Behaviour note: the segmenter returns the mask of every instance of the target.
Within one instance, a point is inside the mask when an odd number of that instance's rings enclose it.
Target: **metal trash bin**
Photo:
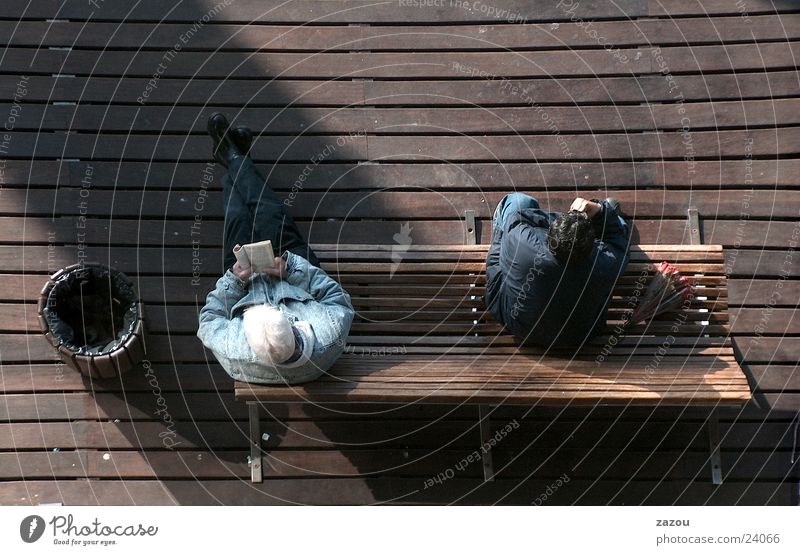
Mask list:
[[[57,351],[65,364],[95,379],[111,378],[122,374],[140,362],[145,357],[144,344],[143,306],[130,279],[123,272],[98,264],[75,264],[53,274],[42,290],[38,306],[39,320],[43,334]]]

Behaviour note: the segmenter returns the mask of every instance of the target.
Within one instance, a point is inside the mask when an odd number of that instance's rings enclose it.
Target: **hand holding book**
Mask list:
[[[254,272],[261,272],[267,269],[275,268],[275,258],[271,241],[267,240],[259,242],[247,244],[243,246],[238,244],[234,246],[233,252],[242,268],[249,268]]]
[[[233,248],[233,252],[237,259],[232,270],[240,280],[247,281],[253,273],[260,272],[275,277],[282,278],[286,277],[286,264],[283,258],[274,256],[272,245],[270,240],[247,244],[243,246],[238,244]]]

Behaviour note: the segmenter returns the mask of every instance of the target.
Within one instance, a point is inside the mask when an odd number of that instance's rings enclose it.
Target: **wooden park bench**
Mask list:
[[[741,406],[752,397],[748,382],[735,359],[729,335],[727,289],[721,245],[687,245],[641,245],[632,248],[630,261],[615,290],[608,314],[611,328],[632,305],[633,293],[645,270],[652,271],[663,259],[676,265],[696,288],[696,296],[689,309],[665,314],[651,322],[631,327],[623,334],[600,335],[576,354],[536,348],[519,348],[516,340],[485,312],[482,298],[485,283],[484,262],[488,245],[414,245],[407,248],[396,245],[313,245],[325,270],[340,281],[350,294],[357,313],[345,353],[326,376],[302,386],[265,386],[236,382],[235,397],[249,405],[252,481],[262,481],[260,413],[261,405],[299,403],[478,404],[481,444],[489,445],[489,411],[496,405],[616,405]],[[713,483],[722,483],[716,409],[707,422]],[[490,449],[483,457],[485,480],[494,478]]]

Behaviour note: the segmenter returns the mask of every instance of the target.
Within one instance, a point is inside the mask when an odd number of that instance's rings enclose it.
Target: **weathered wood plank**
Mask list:
[[[496,481],[487,486],[479,479],[450,479],[443,488],[420,489],[419,480],[373,479],[286,481],[277,480],[251,487],[242,483],[236,488],[230,480],[193,482],[171,481],[162,483],[172,497],[165,497],[161,504],[224,504],[228,505],[327,504],[335,497],[339,504],[429,504],[454,503],[467,505],[507,503],[514,504],[531,504],[554,480],[526,480],[521,487],[518,481]],[[597,482],[576,480],[572,488],[550,500],[550,504],[573,504],[577,502],[590,504],[719,505],[743,504],[747,505],[784,504],[789,502],[793,485],[786,483],[766,483],[763,488],[755,489],[748,484],[731,482],[718,486],[679,481],[666,483],[662,481],[644,482],[619,481]],[[145,487],[132,498],[119,483],[105,483],[94,495],[86,487],[73,483],[32,482],[30,491],[64,500],[65,504],[93,504],[99,496],[102,504],[154,504],[148,496],[152,488]],[[9,494],[10,503],[22,504],[15,497],[16,491]],[[126,486],[135,489],[143,482],[132,481]],[[23,501],[26,494],[20,486]]]
[[[769,335],[791,335],[800,334],[800,320],[796,306],[792,308],[776,308],[772,307],[752,308],[735,308],[730,310],[731,324],[731,333],[739,335],[754,335],[758,334]]]
[[[366,0],[298,0],[280,9],[267,9],[257,0],[242,0],[228,4],[222,2],[212,5],[186,3],[175,6],[143,5],[129,0],[96,6],[77,0],[62,2],[43,0],[32,5],[22,0],[8,0],[0,13],[0,17],[18,17],[22,14],[28,18],[62,17],[68,19],[108,18],[153,21],[180,21],[193,22],[213,9],[214,21],[250,22],[261,21],[292,23],[318,21],[326,23],[343,22],[384,22],[388,21],[413,22],[466,21],[472,22],[487,21],[503,22],[501,11],[518,14],[520,18],[532,21],[568,20],[570,13],[585,19],[629,18],[698,15],[741,15],[738,7],[724,0],[706,1],[700,4],[693,0],[683,0],[667,4],[640,0],[627,0],[610,5],[595,1],[574,4],[574,8],[547,1],[523,2],[516,0],[496,0],[493,4],[496,12],[463,9],[463,5],[443,3],[439,6],[422,6],[396,2],[377,3]],[[794,10],[792,4],[778,4],[764,0],[754,0],[747,5],[749,14],[778,13]],[[564,14],[564,9],[573,9],[568,13]]]
[[[334,499],[338,505],[393,504],[432,504],[453,503],[470,505],[481,504],[531,504],[553,483],[554,478],[539,480],[498,480],[484,484],[482,478],[471,479],[457,478],[445,481],[441,487],[424,489],[424,482],[417,479],[378,478],[326,479],[317,478],[304,480],[278,479],[255,484],[234,480],[168,480],[156,482],[145,480],[88,482],[74,480],[9,482],[0,487],[0,503],[7,505],[34,505],[44,502],[61,502],[65,505],[237,505],[331,504]],[[692,481],[575,480],[548,501],[552,505],[569,505],[580,503],[595,505],[615,504],[636,505],[781,505],[789,503],[795,486],[787,482],[765,482],[762,487],[755,487],[749,482],[727,481],[720,486]]]
[[[740,8],[723,0],[704,0],[700,2],[693,0],[677,0],[669,3],[653,2],[648,3],[648,15],[658,17],[684,15],[715,14],[722,14],[742,16]],[[770,13],[774,10],[791,9],[791,4],[778,4],[765,0],[759,0],[747,4],[747,14]]]
[[[566,46],[598,47],[598,42],[579,24],[567,21],[554,26],[549,24],[487,25],[438,25],[431,27],[386,25],[374,26],[303,25],[291,27],[283,25],[257,24],[245,26],[211,22],[203,27],[203,32],[193,34],[185,46],[186,50],[324,50],[328,51],[351,50],[454,50],[479,48],[483,50],[548,48],[561,50]],[[663,21],[652,19],[612,21],[593,21],[592,30],[617,47],[637,46],[641,44],[655,45],[724,42],[740,42],[744,40],[785,40],[799,37],[800,19],[797,14],[788,13],[780,15],[755,15],[749,18],[707,17],[673,19],[666,26]],[[43,47],[69,45],[80,48],[171,49],[188,28],[185,24],[164,22],[155,27],[149,23],[122,23],[63,21],[21,21],[0,21],[0,43],[15,46]]]
[[[761,305],[763,309],[768,304],[774,307],[797,307],[797,301],[800,297],[800,282],[778,278],[770,280],[766,279],[728,279],[728,292],[731,305]]]
[[[800,390],[800,371],[797,364],[747,364],[743,367],[746,373],[761,391],[784,393]]]
[[[779,337],[769,337],[758,335],[733,338],[733,344],[738,358],[753,364],[776,364],[797,363],[799,354],[797,338],[790,335]]]
[[[792,255],[793,250],[765,250],[761,251],[753,249],[747,250],[742,249],[734,256],[732,252],[726,250],[725,257],[726,273],[730,276],[742,278],[767,277],[780,277],[780,284],[788,278],[800,275],[800,265],[797,261],[797,257]]]
[[[364,83],[364,102],[379,105],[405,104],[440,105],[516,105],[531,106],[524,98],[534,98],[540,104],[571,104],[590,102],[658,102],[675,103],[677,90],[687,100],[770,98],[766,90],[773,90],[777,96],[795,95],[798,75],[796,71],[766,71],[761,73],[674,75],[674,84],[666,80],[663,75],[653,76],[582,78],[535,79],[511,78],[505,81],[487,79],[448,81],[374,81]],[[280,86],[294,87],[288,81],[281,81]],[[518,96],[510,95],[508,91],[517,88]],[[305,97],[295,94],[302,102]]]
[[[88,196],[80,189],[62,187],[58,189],[40,189],[29,191],[5,191],[0,200],[0,217],[15,215],[23,208],[27,217],[50,216],[47,226],[40,219],[32,228],[49,227],[55,230],[61,222],[56,219],[68,216],[113,216],[115,220],[134,217],[140,219],[193,219],[198,214],[209,220],[224,218],[223,192],[215,190],[205,193],[199,205],[197,195],[182,191],[123,191],[93,190]],[[729,233],[745,245],[751,242],[750,234],[766,220],[797,217],[800,203],[800,191],[769,190],[754,194],[753,190],[711,191],[693,191],[690,197],[683,192],[655,190],[581,190],[584,198],[605,198],[612,195],[619,201],[624,215],[641,220],[651,219],[683,219],[689,207],[697,208],[708,233],[720,226],[720,237],[725,240]],[[408,218],[412,213],[415,219],[446,217],[461,219],[465,210],[474,210],[479,218],[492,217],[492,211],[507,193],[498,191],[466,192],[444,196],[438,193],[422,191],[377,191],[365,197],[363,193],[339,192],[334,189],[326,193],[298,191],[291,197],[291,192],[277,191],[278,197],[286,203],[286,208],[296,219],[311,218],[345,217],[356,218],[379,217],[397,219]],[[537,198],[543,211],[565,211],[577,195],[574,191],[542,191],[519,188],[515,192],[523,192]],[[774,224],[779,227],[786,223],[778,221]]]
[[[621,48],[619,58],[603,50],[558,51],[548,50],[534,53],[516,52],[451,52],[444,58],[439,52],[374,52],[322,53],[314,56],[283,51],[272,53],[257,52],[247,56],[244,64],[242,54],[227,52],[201,53],[179,51],[165,66],[160,78],[210,77],[259,78],[339,78],[344,76],[362,78],[440,78],[444,75],[455,78],[478,74],[506,77],[530,77],[591,76],[656,73],[666,66],[671,73],[721,71],[750,71],[793,68],[800,51],[800,41],[761,43],[757,52],[748,44],[739,44],[679,47],[669,46],[652,56],[650,48]],[[5,54],[4,65],[7,71],[37,74],[65,74],[84,75],[109,76],[118,75],[120,66],[126,68],[126,75],[149,78],[164,59],[163,52],[140,51],[133,59],[126,51],[58,50],[8,47]]]
[[[431,163],[320,164],[306,177],[302,191],[396,189],[461,190],[501,191],[526,190],[545,192],[601,189],[652,188],[711,188],[715,190],[759,189],[784,190],[794,184],[794,177],[800,170],[800,161],[791,159],[777,160],[749,160],[696,161],[693,174],[685,161],[613,162],[531,162],[435,164]],[[37,188],[55,185],[80,187],[88,172],[92,175],[91,190],[165,190],[196,193],[186,198],[194,202],[202,186],[212,191],[221,189],[220,174],[214,172],[214,164],[191,162],[163,162],[43,160],[7,160],[5,174],[8,194],[19,202],[24,202],[24,194]],[[260,168],[271,186],[278,191],[289,191],[303,172],[305,164],[279,164]],[[26,189],[20,193],[13,190],[12,186]],[[725,205],[724,194],[719,202]]]
[[[688,120],[693,130],[800,124],[800,99],[775,99],[731,102],[695,103],[687,104],[678,109],[674,105],[553,107],[532,112],[532,107],[464,108],[437,107],[433,108],[254,108],[246,107],[236,111],[237,122],[248,122],[258,132],[265,134],[314,134],[347,133],[354,130],[370,133],[401,134],[440,133],[448,134],[465,133],[551,133],[554,128],[564,132],[645,131],[682,129]],[[99,132],[145,132],[205,134],[207,118],[219,107],[113,105],[109,106],[32,104],[25,107],[15,122],[15,130],[61,130]],[[0,113],[10,112],[13,106],[9,104],[0,104]]]
[[[163,391],[214,391],[220,393],[229,393],[233,391],[233,380],[225,373],[216,367],[208,364],[186,365],[181,364],[151,365],[149,369],[139,365],[124,375],[124,379],[91,381],[82,374],[68,367],[59,361],[51,364],[41,364],[23,363],[18,365],[4,364],[0,372],[5,393],[60,392],[78,392],[93,391],[97,393],[109,391],[144,392],[152,393],[159,389]]]
[[[247,418],[247,408],[241,403],[236,403],[231,395],[220,396],[214,393],[200,393],[186,392],[185,396],[176,392],[168,393],[161,390],[155,378],[151,385],[153,391],[127,394],[123,397],[115,393],[101,393],[91,394],[87,392],[50,394],[8,394],[0,396],[0,420],[5,422],[12,421],[41,421],[98,420],[122,419],[129,420],[158,420],[169,417],[167,424],[173,420],[242,420]]]
[[[126,19],[152,22],[171,21],[193,22],[210,13],[215,21],[246,23],[259,21],[288,23],[307,22],[325,23],[346,22],[413,22],[462,21],[473,22],[488,21],[503,22],[512,14],[516,14],[512,21],[517,18],[546,21],[566,19],[563,9],[548,1],[525,2],[518,0],[496,0],[493,12],[466,9],[461,5],[443,3],[431,6],[400,2],[373,2],[369,0],[297,0],[289,4],[273,7],[265,6],[256,0],[241,0],[211,4],[182,3],[172,6],[141,4],[128,0],[94,6],[78,0],[61,1],[45,0],[31,6],[20,0],[9,0],[0,13],[0,17],[18,17],[22,14],[29,18],[57,17],[68,19]],[[647,2],[643,0],[622,0],[612,6],[593,0],[576,7],[575,12],[583,17],[602,18],[615,18],[642,17],[647,15]],[[499,15],[501,11],[510,14],[503,17]]]
[[[262,137],[253,144],[251,154],[257,162],[279,161],[288,162],[308,161],[330,151],[330,161],[447,160],[459,161],[540,159],[544,161],[565,160],[605,160],[614,161],[679,158],[690,155],[698,159],[713,159],[740,156],[772,157],[800,153],[800,126],[774,129],[739,131],[697,131],[685,136],[678,131],[658,133],[579,135],[535,135],[467,137],[438,136],[434,137],[385,136],[381,135],[284,137],[280,136]],[[14,132],[8,150],[9,157],[101,159],[140,159],[197,161],[210,160],[210,141],[207,137],[166,135],[155,137],[140,135],[50,133]],[[685,164],[686,171],[692,172],[693,165]]]
[[[272,438],[264,445],[265,449],[286,449],[331,448],[340,443],[369,446],[379,444],[387,448],[439,448],[447,443],[456,448],[475,448],[479,443],[475,419],[460,420],[450,419],[434,422],[420,420],[411,422],[384,417],[363,418],[338,421],[314,421],[270,422],[265,418],[262,426]],[[654,450],[663,445],[678,446],[682,449],[703,450],[707,442],[702,429],[703,421],[680,420],[676,421],[639,422],[633,431],[629,422],[586,422],[578,427],[579,421],[556,421],[550,425],[545,421],[520,421],[520,427],[503,439],[503,447],[510,449],[529,448],[534,438],[536,446],[550,449],[562,447],[565,438],[574,435],[572,442],[579,446],[593,445],[597,448],[627,448],[635,450]],[[69,449],[141,449],[166,450],[158,434],[167,428],[161,423],[149,422],[56,422],[0,424],[0,444],[5,449]],[[207,449],[210,445],[217,449],[247,449],[246,421],[207,422],[206,421],[176,423],[176,451]],[[720,434],[727,449],[751,449],[784,450],[791,449],[792,439],[789,422],[761,420],[753,422],[720,423]],[[616,432],[602,435],[610,429]]]
[[[38,505],[44,503],[60,503],[64,505],[176,505],[181,504],[163,483],[156,481],[124,481],[100,483],[81,480],[60,480],[28,481],[20,482],[6,482],[0,485],[0,503],[11,505]]]
[[[0,478],[38,480],[71,478],[138,479],[211,479],[250,478],[246,451],[217,452],[209,451],[164,452],[114,451],[108,452],[78,451],[77,452],[0,454]],[[589,479],[602,473],[605,479],[616,480],[692,479],[706,471],[709,456],[702,452],[663,451],[656,456],[649,452],[627,450],[562,448],[550,453],[527,449],[520,454],[508,451],[499,445],[493,449],[496,477],[500,479],[523,478],[534,472],[539,478],[556,477],[566,468],[573,468],[571,479]],[[270,452],[270,481],[278,478],[317,477],[321,473],[329,477],[351,477],[378,474],[382,476],[417,476],[424,481],[472,454],[470,450],[443,449],[438,451],[435,460],[428,451],[412,449],[349,449],[305,451],[282,450]],[[756,478],[760,480],[782,480],[788,472],[788,454],[783,451],[768,453],[746,451],[742,453],[722,451],[722,459],[726,480],[741,480],[753,478],[752,468],[759,468]],[[458,471],[461,478],[480,478],[481,465],[471,464]]]
[[[365,104],[380,106],[405,105],[456,106],[531,106],[520,99],[527,95],[541,105],[594,103],[633,104],[648,102],[675,103],[675,91],[662,75],[641,75],[629,77],[604,77],[601,82],[596,78],[526,79],[512,78],[507,81],[479,80],[349,81],[290,80],[268,81],[229,78],[221,79],[162,79],[147,99],[146,105],[166,104],[171,106],[183,104],[229,106],[237,110],[245,106],[308,106],[321,105],[354,106]],[[686,101],[770,99],[796,95],[798,71],[777,70],[757,73],[673,75],[675,85]],[[31,75],[27,81],[25,98],[29,101],[53,101],[111,103],[136,102],[152,77],[86,76],[65,77]],[[10,99],[17,90],[17,80],[0,81],[0,92]],[[508,94],[515,88],[519,91],[518,96]],[[564,98],[565,90],[569,91],[568,102]]]

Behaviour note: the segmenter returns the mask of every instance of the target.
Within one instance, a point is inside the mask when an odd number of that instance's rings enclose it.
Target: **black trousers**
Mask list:
[[[287,250],[306,258],[312,265],[319,267],[319,260],[306,242],[292,217],[284,210],[284,204],[267,184],[265,179],[248,156],[237,156],[230,163],[222,182],[225,208],[224,239],[224,263],[227,270],[237,261],[232,251],[237,243],[241,245],[264,240],[271,240],[276,256],[280,256]]]

